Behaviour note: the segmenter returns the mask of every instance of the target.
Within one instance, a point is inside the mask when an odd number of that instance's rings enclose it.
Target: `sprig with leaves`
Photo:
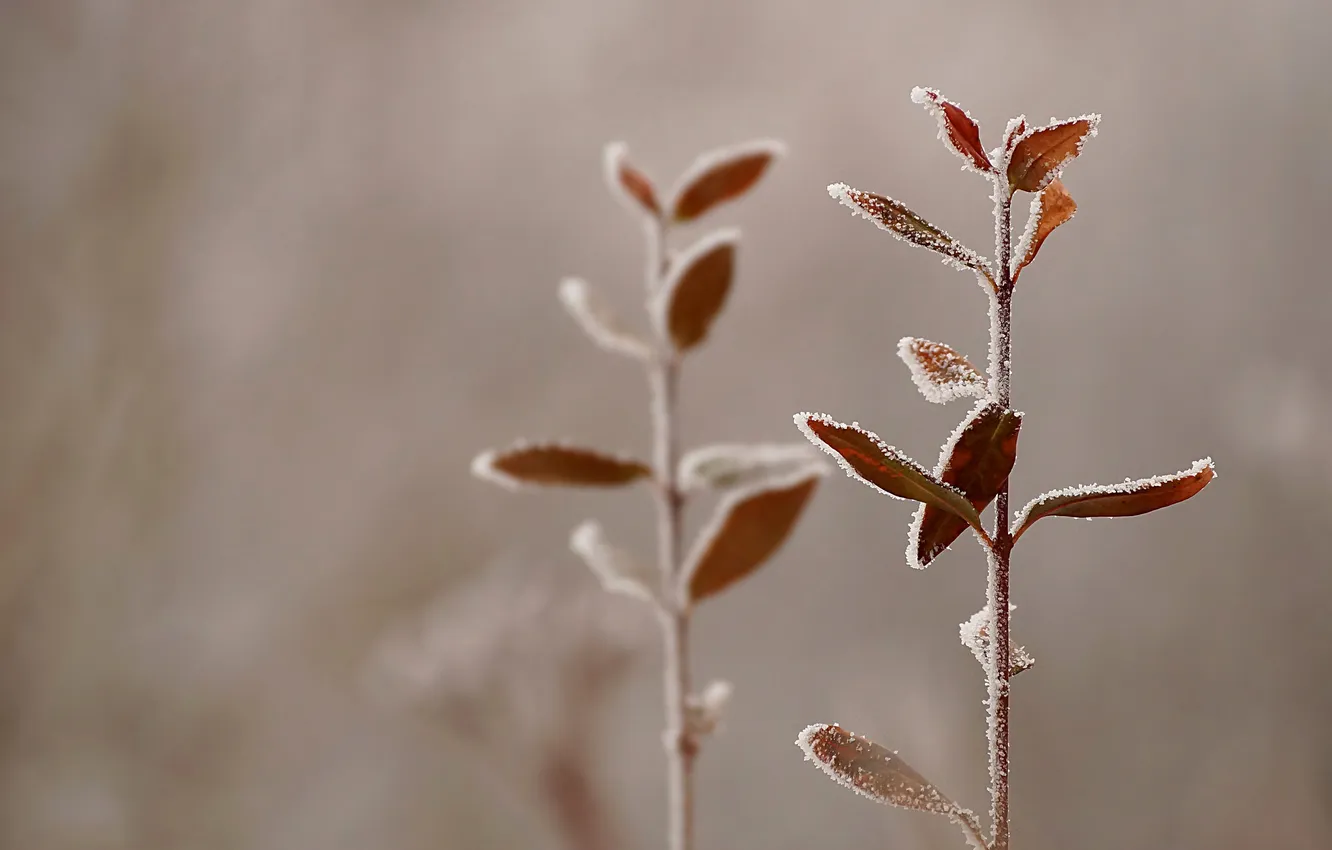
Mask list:
[[[714,232],[675,255],[665,252],[669,228],[694,220],[749,191],[782,152],[781,144],[760,141],[703,155],[682,175],[668,200],[662,202],[651,179],[628,161],[625,146],[613,143],[605,151],[605,176],[613,193],[643,221],[647,245],[646,306],[652,334],[634,332],[580,279],[566,279],[558,290],[565,307],[590,338],[605,350],[640,361],[649,379],[654,450],[652,463],[591,449],[550,442],[517,445],[479,455],[473,463],[474,474],[509,487],[539,486],[614,487],[649,481],[657,499],[659,575],[654,582],[642,560],[611,542],[598,522],[585,522],[572,533],[570,545],[607,589],[650,604],[661,622],[663,639],[670,850],[690,850],[693,845],[693,767],[702,739],[716,728],[731,690],[726,682],[714,682],[696,693],[692,686],[688,637],[693,607],[752,573],[772,556],[789,535],[829,465],[807,444],[706,445],[679,457],[676,423],[679,375],[685,356],[704,343],[731,292],[739,235],[734,229]],[[685,502],[706,490],[722,495],[712,520],[702,529],[687,556],[683,552]]]
[[[832,197],[903,241],[932,250],[953,267],[973,273],[989,299],[990,336],[988,376],[948,345],[908,337],[901,340],[898,352],[925,399],[937,403],[973,397],[976,404],[945,443],[934,471],[929,471],[858,424],[843,424],[821,414],[798,413],[795,423],[812,443],[836,458],[848,475],[887,495],[920,503],[908,533],[907,561],[922,570],[969,528],[987,556],[986,604],[959,628],[962,641],[983,665],[988,689],[987,729],[992,826],[987,838],[976,815],[954,803],[895,753],[833,724],[808,726],[796,740],[807,756],[838,782],[882,803],[945,815],[961,827],[969,844],[977,850],[1009,850],[1009,699],[1011,678],[1033,665],[1031,654],[1011,641],[1010,562],[1016,542],[1036,521],[1049,516],[1093,518],[1143,514],[1191,498],[1215,477],[1211,459],[1200,460],[1186,471],[1107,486],[1093,484],[1052,491],[1037,497],[1010,520],[1008,479],[1015,462],[1023,415],[1011,408],[1012,366],[1011,315],[1016,281],[1055,229],[1071,220],[1077,207],[1059,177],[1097,130],[1099,115],[1085,115],[1032,128],[1022,116],[1009,121],[1001,145],[986,153],[975,120],[935,90],[916,88],[911,96],[938,120],[940,140],[963,161],[963,169],[984,176],[992,183],[997,254],[992,263],[898,201],[839,183],[828,187]],[[1033,194],[1026,228],[1014,241],[1011,209],[1017,192]],[[997,507],[989,530],[980,516],[992,501]]]

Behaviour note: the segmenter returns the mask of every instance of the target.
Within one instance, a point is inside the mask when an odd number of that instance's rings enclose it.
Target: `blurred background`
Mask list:
[[[584,275],[629,316],[641,305],[642,233],[602,184],[601,146],[618,139],[663,188],[703,150],[756,137],[783,138],[791,150],[750,196],[681,234],[677,248],[721,224],[743,228],[738,284],[709,344],[685,368],[681,421],[686,443],[797,440],[789,416],[807,408],[862,422],[929,465],[964,409],[924,404],[894,352],[903,334],[947,341],[981,362],[987,339],[984,299],[974,282],[848,215],[823,190],[833,180],[896,196],[986,255],[993,251],[988,188],[939,145],[934,121],[907,98],[912,85],[934,86],[972,111],[992,147],[1008,118],[1104,113],[1100,134],[1064,178],[1081,209],[1023,277],[1016,306],[1016,404],[1027,413],[1014,483],[1017,504],[1050,487],[1175,471],[1211,454],[1220,476],[1196,501],[1134,521],[1043,523],[1017,553],[1015,634],[1037,657],[1014,691],[1014,831],[1023,850],[1326,848],[1332,843],[1332,570],[1325,541],[1332,491],[1328,230],[1332,222],[1332,7],[1317,0],[962,3],[572,0],[285,0],[3,0],[0,28],[0,847],[28,850],[562,847],[562,828],[531,741],[570,741],[586,800],[618,848],[660,848],[665,818],[658,655],[650,619],[636,607],[578,609],[597,585],[566,547],[570,528],[596,517],[627,547],[652,551],[647,492],[510,494],[468,476],[473,453],[521,437],[554,437],[647,454],[646,388],[638,368],[589,345],[554,296],[561,275]],[[983,563],[965,542],[920,574],[902,558],[910,509],[837,476],[826,479],[791,542],[759,575],[701,608],[695,627],[695,673],[736,684],[724,731],[700,759],[699,848],[958,847],[953,826],[853,797],[804,764],[792,740],[807,723],[835,721],[892,746],[963,804],[985,810],[982,677],[956,630],[983,602]],[[572,697],[541,652],[602,653]],[[560,709],[577,715],[557,734],[542,728]]]

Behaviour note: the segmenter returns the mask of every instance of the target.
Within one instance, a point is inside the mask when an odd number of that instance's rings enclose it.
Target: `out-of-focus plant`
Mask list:
[[[651,463],[589,448],[549,442],[524,443],[478,455],[472,469],[478,476],[515,489],[534,486],[615,487],[647,482],[656,497],[658,529],[657,577],[641,559],[612,543],[597,522],[586,522],[573,532],[570,545],[610,592],[632,596],[650,605],[659,619],[664,646],[665,746],[668,756],[669,848],[687,850],[693,846],[694,765],[702,740],[716,728],[731,690],[726,682],[715,682],[695,692],[690,671],[689,627],[694,605],[726,589],[764,564],[788,537],[828,466],[808,445],[711,445],[680,456],[676,428],[679,376],[684,359],[708,338],[732,288],[739,236],[735,230],[716,231],[676,254],[666,250],[670,228],[694,220],[749,191],[783,150],[778,143],[760,141],[706,154],[681,176],[669,198],[661,199],[651,179],[629,162],[624,145],[612,144],[605,149],[605,175],[612,191],[643,223],[647,244],[646,305],[651,335],[629,329],[582,279],[565,279],[558,290],[565,307],[590,338],[605,350],[639,361],[649,380],[654,451]],[[722,495],[713,516],[686,554],[683,545],[686,502],[707,490]]]
[[[934,90],[915,88],[911,96],[938,120],[940,139],[968,170],[984,176],[993,185],[996,261],[982,257],[898,201],[839,183],[828,187],[831,196],[900,239],[940,254],[945,263],[974,274],[989,300],[990,336],[988,376],[948,345],[909,337],[900,340],[898,352],[926,400],[937,403],[972,397],[977,402],[944,445],[936,467],[931,472],[856,423],[843,424],[821,414],[799,413],[795,422],[810,441],[837,459],[848,474],[882,493],[920,503],[908,533],[907,561],[922,570],[970,527],[987,557],[986,604],[960,627],[961,640],[983,666],[988,690],[987,728],[992,827],[987,837],[976,816],[947,797],[897,754],[834,724],[810,725],[796,740],[807,756],[838,782],[881,803],[944,815],[957,823],[976,850],[1009,850],[1009,767],[1010,679],[1033,666],[1032,657],[1011,638],[1010,571],[1014,546],[1036,521],[1051,516],[1094,518],[1143,514],[1191,498],[1215,476],[1210,458],[1197,461],[1188,471],[1105,486],[1085,485],[1047,492],[1010,517],[1008,479],[1015,462],[1022,414],[1012,409],[1012,307],[1017,277],[1031,264],[1048,235],[1072,218],[1077,207],[1059,177],[1097,130],[1099,115],[1088,115],[1031,127],[1022,116],[1009,121],[1000,145],[986,153],[978,126],[966,112]],[[1014,241],[1011,209],[1018,192],[1033,194],[1026,227]],[[993,500],[996,506],[992,527],[986,529],[980,515]]]

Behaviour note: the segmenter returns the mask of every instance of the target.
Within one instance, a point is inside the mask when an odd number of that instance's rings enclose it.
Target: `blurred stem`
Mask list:
[[[666,727],[663,737],[668,759],[668,850],[693,850],[693,766],[699,745],[687,722],[687,701],[692,688],[688,648],[689,604],[680,585],[683,500],[677,481],[678,449],[676,419],[679,361],[668,338],[661,339],[661,353],[650,368],[658,519],[659,558],[662,581],[664,664],[663,675]],[[656,292],[665,269],[662,224],[657,220],[648,230],[648,256],[649,292]]]
[[[609,834],[606,808],[596,792],[583,757],[578,752],[562,751],[552,755],[544,766],[541,776],[541,788],[570,850],[615,850],[616,843]]]

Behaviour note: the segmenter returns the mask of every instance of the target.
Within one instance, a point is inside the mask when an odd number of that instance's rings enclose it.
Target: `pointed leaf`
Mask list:
[[[567,278],[560,283],[559,297],[566,309],[588,336],[603,349],[647,361],[652,355],[652,346],[648,341],[625,327],[622,321],[585,281],[575,278]]]
[[[1015,540],[1038,520],[1046,516],[1060,516],[1086,518],[1135,516],[1160,509],[1188,499],[1200,492],[1216,475],[1211,458],[1204,458],[1194,463],[1190,469],[1170,475],[1134,480],[1115,485],[1085,485],[1047,492],[1026,505],[1015,517]]]
[[[978,512],[958,489],[943,483],[897,449],[886,444],[875,434],[861,428],[857,424],[845,425],[824,415],[805,412],[794,416],[796,424],[812,443],[834,457],[848,474],[880,492],[898,498],[922,502],[956,514],[984,534]]]
[[[1086,140],[1096,135],[1100,115],[1090,114],[1024,132],[1018,139],[1013,149],[1007,172],[1010,189],[1032,192],[1039,192],[1052,180],[1060,176],[1062,169],[1079,154]]]
[[[641,462],[605,454],[595,450],[550,443],[530,444],[520,443],[506,450],[485,452],[477,456],[472,463],[472,474],[511,489],[519,489],[526,485],[561,486],[620,486],[651,476],[653,470]]]
[[[721,310],[729,293],[734,275],[736,244],[740,235],[734,230],[723,230],[704,238],[672,261],[662,286],[653,298],[652,314],[660,332],[672,341],[677,350],[686,351],[704,342],[714,320]]]
[[[642,172],[629,163],[627,157],[627,146],[619,142],[606,145],[603,158],[605,179],[612,192],[630,209],[639,212],[646,212],[653,216],[660,216],[661,210],[652,181]]]
[[[917,87],[911,93],[912,102],[925,106],[939,123],[939,137],[946,147],[965,162],[964,170],[970,170],[983,174],[993,173],[994,169],[981,142],[979,128],[975,121],[961,108],[945,99],[937,90]]]
[[[1055,178],[1031,202],[1028,223],[1013,253],[1012,278],[1015,282],[1022,269],[1033,261],[1043,242],[1053,230],[1072,219],[1078,207],[1060,180]]]
[[[853,734],[835,724],[810,725],[802,731],[796,742],[804,752],[807,760],[812,761],[839,784],[875,801],[902,808],[944,815],[962,827],[974,847],[985,847],[975,815],[948,798],[897,754],[861,736]]]
[[[723,500],[718,507],[710,526],[700,533],[682,575],[688,602],[695,602],[718,593],[753,572],[777,551],[789,535],[824,472],[818,469],[808,469],[785,479],[736,491]]]
[[[627,596],[654,603],[658,601],[657,593],[652,589],[657,583],[653,581],[655,572],[629,553],[611,544],[607,539],[599,523],[587,521],[575,529],[570,538],[570,549],[582,558],[606,591]]]
[[[690,451],[680,460],[679,485],[685,491],[708,489],[728,489],[756,484],[774,478],[788,475],[811,466],[824,466],[823,455],[806,442],[781,444],[718,444],[701,447]]]
[[[673,219],[678,222],[690,221],[719,205],[739,197],[754,186],[774,159],[785,153],[785,147],[781,143],[769,140],[761,140],[714,151],[699,157],[678,181],[670,205]]]
[[[963,397],[985,398],[987,391],[987,382],[985,376],[963,356],[947,345],[918,338],[904,337],[899,341],[898,354],[910,371],[913,382],[928,401],[941,404]]]
[[[1012,151],[1023,134],[1027,132],[1028,126],[1025,120],[1025,116],[1019,116],[1010,120],[1006,129],[1003,142],[1003,153],[1009,153]]]
[[[981,402],[958,427],[943,448],[935,477],[964,493],[977,512],[983,511],[1006,481],[1015,462],[1021,415],[993,402]],[[922,505],[916,512],[909,534],[908,561],[917,569],[923,568],[948,547],[966,530],[967,522],[953,514],[930,505]]]
[[[880,228],[907,242],[930,250],[942,255],[943,261],[961,270],[972,269],[992,279],[988,264],[985,259],[921,217],[899,202],[888,197],[858,190],[841,183],[828,186],[829,194],[857,214],[873,222]]]

